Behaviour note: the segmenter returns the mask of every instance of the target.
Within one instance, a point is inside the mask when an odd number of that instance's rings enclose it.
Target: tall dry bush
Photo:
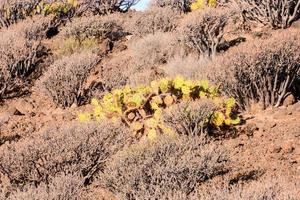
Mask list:
[[[148,35],[144,37],[137,40],[133,41],[129,47],[132,52],[133,56],[133,58],[138,68],[144,68],[142,69],[148,68],[155,67],[166,63],[168,59],[169,59],[175,55],[177,48],[176,49],[177,43],[176,35],[175,37],[172,33],[162,33],[158,32],[153,35]]]
[[[125,35],[125,34],[122,27],[121,20],[115,15],[109,15],[105,16],[95,16],[83,17],[75,18],[64,27],[63,31],[63,35],[66,37],[73,37],[79,40],[82,40],[88,38],[96,38],[100,40],[108,38],[108,39],[112,40],[116,40],[120,38]]]
[[[209,8],[211,9],[199,10],[195,11],[188,15],[183,21],[179,29],[180,36],[183,43],[186,46],[190,49],[201,55],[208,56],[215,56],[217,52],[218,47],[223,39],[224,33],[224,29],[230,15],[230,10],[216,9]]]
[[[79,16],[91,13],[91,14],[96,15],[102,15],[109,14],[115,12],[126,12],[133,6],[139,2],[141,0],[91,0],[81,0],[79,5],[76,11],[76,15],[80,15]]]
[[[169,199],[173,199],[172,196],[179,193],[182,195],[187,196],[196,189],[198,185],[220,173],[226,171],[223,161],[223,152],[215,146],[202,146],[202,141],[196,138],[186,137],[183,136],[176,139],[168,137],[161,137],[157,140],[153,142],[144,142],[118,153],[111,159],[110,163],[105,170],[103,174],[99,175],[99,184],[104,185],[114,193],[117,198],[122,199]]]
[[[244,19],[256,22],[263,25],[267,25],[273,28],[287,28],[295,21],[300,18],[300,0],[230,0],[230,4],[234,7],[239,9]]]
[[[176,12],[170,8],[168,7],[164,8],[158,7],[153,7],[144,12],[135,14],[134,18],[132,25],[129,25],[130,32],[135,35],[140,36],[144,36],[148,34],[154,34],[157,32],[170,32],[176,29],[180,15],[180,13]]]
[[[11,184],[23,185],[29,183],[48,183],[50,179],[61,173],[82,176],[81,181],[86,183],[91,180],[95,173],[102,170],[106,164],[106,161],[114,154],[120,150],[131,141],[131,137],[130,130],[120,123],[108,123],[90,122],[92,123],[68,124],[60,128],[55,126],[47,129],[41,133],[24,139],[18,142],[9,144],[7,143],[1,146],[0,157],[0,169],[1,173],[9,178]]]
[[[51,23],[51,18],[44,18],[37,21],[37,18],[26,20],[10,27],[7,29],[0,30],[0,67],[0,98],[8,98],[20,95],[28,89],[30,77],[35,76],[36,72],[38,71],[39,65],[43,60],[48,51],[41,43],[41,39],[46,37],[46,33],[49,27],[49,23]]]
[[[219,57],[212,67],[214,73],[213,76],[216,81],[222,83],[223,90],[226,94],[235,98],[240,108],[246,109],[253,102],[260,102],[263,108],[270,106],[279,106],[287,95],[293,91],[294,84],[296,79],[299,79],[300,61],[300,56],[299,52],[300,46],[300,36],[299,31],[290,31],[277,31],[271,38],[264,40],[257,40],[231,50],[223,56]]]
[[[65,57],[59,60],[57,60],[50,66],[41,79],[37,84],[37,85],[41,90],[45,94],[58,105],[64,107],[69,107],[73,104],[79,105],[83,102],[87,91],[89,89],[84,87],[84,84],[90,72],[93,68],[99,61],[99,57],[95,54],[87,52],[81,53],[76,53],[68,57]]]
[[[190,10],[190,6],[193,1],[194,0],[155,0],[151,3],[155,6],[160,7],[169,7],[175,10],[177,10],[183,12],[189,12]]]

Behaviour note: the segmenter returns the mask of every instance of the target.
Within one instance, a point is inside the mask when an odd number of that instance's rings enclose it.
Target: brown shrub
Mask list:
[[[102,62],[100,66],[101,68],[101,75],[100,73],[102,83],[103,83],[104,90],[109,91],[113,89],[119,88],[126,85],[128,82],[129,77],[133,75],[132,73],[134,69],[133,70],[134,67],[132,65],[131,58],[128,57],[128,52],[124,52],[124,53],[117,54],[113,57],[106,57],[107,61],[106,62]]]
[[[85,193],[83,186],[82,178],[76,175],[66,175],[62,174],[55,177],[51,178],[49,184],[42,183],[37,187],[33,186],[27,186],[21,190],[12,191],[10,195],[8,196],[7,200],[50,200],[59,199],[64,200],[62,199],[71,200],[88,200],[87,196]]]
[[[107,159],[125,146],[129,141],[131,137],[130,131],[126,127],[120,123],[113,124],[109,123],[92,122],[88,123],[70,124],[63,127],[51,127],[41,133],[12,144],[5,144],[1,146],[0,157],[1,158],[0,169],[1,173],[8,177],[11,183],[19,184],[30,183],[30,182],[37,183],[43,182],[47,183],[51,177],[55,177],[58,173],[71,174],[76,174],[83,177],[81,183],[91,181],[92,176],[104,167]]]
[[[168,77],[174,77],[174,78],[179,75],[180,75],[188,79],[207,79],[206,75],[205,77],[206,71],[210,70],[206,67],[210,64],[211,60],[208,58],[204,56],[198,56],[190,54],[191,55],[187,55],[179,56],[181,55],[176,55],[172,58],[168,60],[168,62],[165,67],[164,70]]]
[[[169,7],[175,10],[181,11],[182,12],[186,12],[190,11],[190,6],[193,1],[194,0],[154,0],[152,4],[155,6],[162,7]]]
[[[84,84],[91,70],[97,63],[99,59],[97,55],[87,52],[79,54],[74,54],[69,57],[65,57],[61,59],[56,61],[50,66],[48,70],[41,79],[38,84],[38,87],[57,104],[63,107],[69,107],[74,103],[80,105],[84,100],[85,94],[87,88],[84,88]]]
[[[191,136],[197,136],[209,133],[209,127],[207,123],[207,118],[212,115],[216,108],[214,103],[207,100],[207,101],[184,102],[171,107],[165,111],[163,117],[165,123],[179,134]]]
[[[110,163],[104,171],[99,177],[100,184],[104,184],[108,188],[120,199],[168,199],[165,197],[180,193],[186,196],[196,189],[197,185],[224,171],[225,171],[222,158],[222,153],[214,146],[201,146],[201,140],[182,136],[176,139],[168,137],[162,137],[154,142],[149,142],[141,143],[117,154],[113,157]]]
[[[256,22],[263,25],[267,25],[274,28],[287,28],[295,21],[300,18],[300,0],[293,0],[289,1],[283,0],[272,1],[264,0],[240,0],[236,1],[232,1],[231,3],[234,7],[238,7],[244,18],[244,19]]]
[[[199,190],[196,195],[194,195],[192,199],[209,200],[227,200],[231,199],[238,200],[296,200],[299,198],[299,181],[294,182],[288,181],[284,176],[278,177],[269,178],[264,178],[257,181],[253,181],[244,185],[239,184],[235,186],[219,188],[215,187],[210,187],[206,189],[208,190],[203,191]]]
[[[227,22],[228,18],[230,12],[228,10],[216,9],[207,9],[203,10],[199,10],[195,11],[188,16],[184,19],[182,24],[179,29],[182,41],[187,47],[202,55],[207,56],[213,56],[217,53],[217,49],[223,37],[224,33],[224,28]]]
[[[171,8],[168,8],[154,7],[142,13],[138,14],[136,14],[134,22],[131,26],[130,31],[133,34],[139,36],[144,36],[148,34],[154,34],[157,32],[169,32],[175,30],[176,27],[179,19],[180,15],[178,12],[174,12]]]
[[[116,15],[108,15],[106,16],[96,16],[84,17],[76,18],[71,22],[67,24],[63,31],[64,36],[69,37],[73,37],[79,40],[92,37],[100,40],[108,38],[111,40],[116,40],[120,38],[125,35],[121,26],[121,22]]]
[[[126,12],[134,5],[140,1],[138,0],[99,0],[95,1],[87,0],[81,0],[78,8],[77,9],[76,14],[80,16],[81,15],[92,13],[92,14],[96,15],[98,14],[103,15],[115,12]]]
[[[216,81],[223,84],[223,90],[227,95],[235,97],[240,107],[245,109],[252,102],[260,102],[264,109],[269,106],[279,106],[284,98],[292,91],[294,82],[298,75],[300,68],[300,56],[298,52],[300,47],[299,38],[299,31],[279,31],[273,35],[270,39],[264,40],[258,40],[235,49],[234,49],[218,59],[213,65],[216,67],[211,70],[214,72],[213,76]]]
[[[130,50],[132,51],[133,57],[134,60],[137,67],[141,69],[149,68],[158,66],[166,63],[168,59],[175,55],[176,51],[176,46],[177,44],[176,37],[170,33],[162,33],[158,32],[153,35],[148,35],[145,37],[135,41],[130,45]]]
[[[20,95],[27,90],[29,83],[29,79],[37,72],[39,64],[41,63],[44,57],[47,53],[47,49],[41,44],[40,40],[48,27],[47,24],[49,18],[45,18],[44,20],[40,20],[36,23],[35,19],[25,21],[12,26],[8,29],[2,30],[0,32],[1,36],[0,41],[0,67],[1,65],[0,74],[0,98],[7,98],[16,96]]]

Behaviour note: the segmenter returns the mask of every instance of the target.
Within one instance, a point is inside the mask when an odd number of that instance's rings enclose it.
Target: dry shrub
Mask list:
[[[121,22],[116,15],[108,15],[106,16],[96,16],[84,17],[76,18],[71,22],[67,24],[63,31],[64,36],[69,37],[73,37],[79,40],[87,38],[96,38],[100,40],[108,38],[108,39],[112,40],[116,40],[124,36],[123,28],[121,26]]]
[[[101,80],[103,84],[104,90],[109,91],[113,89],[120,88],[123,86],[125,86],[128,82],[129,77],[133,75],[132,73],[133,69],[132,65],[131,60],[128,56],[127,52],[125,53],[120,53],[113,57],[107,57],[107,61],[101,63],[101,75],[100,73]]]
[[[190,11],[190,6],[193,1],[194,0],[154,0],[152,4],[155,6],[162,7],[169,7],[175,10],[181,11],[182,12],[186,12]]]
[[[77,15],[83,15],[91,13],[91,14],[96,15],[102,15],[109,14],[115,12],[126,12],[134,5],[140,1],[141,0],[92,0],[94,1],[88,0],[81,0],[76,12]]]
[[[77,175],[70,175],[72,174],[66,175],[62,174],[55,177],[51,178],[49,184],[42,183],[37,187],[33,185],[31,186],[27,186],[21,190],[13,191],[7,198],[7,200],[54,200],[58,199],[65,200],[88,200],[87,196],[85,193],[83,186],[82,178]]]
[[[144,36],[148,34],[154,34],[157,32],[169,32],[174,31],[176,27],[181,13],[175,12],[170,8],[168,8],[154,7],[142,13],[136,15],[135,18],[134,23],[131,25],[130,32],[138,36]]]
[[[179,29],[182,41],[187,47],[193,50],[199,54],[207,56],[213,56],[217,53],[217,49],[220,44],[224,34],[224,29],[228,19],[230,13],[229,10],[217,9],[208,9],[203,10],[199,10],[195,11],[187,16],[183,21]]]
[[[218,58],[212,70],[215,81],[219,82],[223,84],[223,91],[228,95],[233,97],[237,100],[240,107],[245,109],[246,107],[250,106],[251,102],[260,102],[263,108],[270,106],[279,106],[287,95],[292,91],[294,82],[298,75],[300,68],[300,57],[299,53],[300,44],[299,31],[293,31],[280,31],[276,33],[270,38],[266,40],[258,40],[235,49],[229,52],[222,57]]]
[[[70,56],[73,54],[78,53],[76,54],[92,52],[95,53],[99,52],[99,42],[97,39],[93,38],[85,38],[87,39],[78,40],[72,37],[68,38],[64,38],[62,42],[62,38],[57,37],[54,41],[53,43],[54,45],[52,49],[53,53],[55,56],[55,58],[59,59],[65,56]]]
[[[162,135],[159,139],[153,142],[146,141],[116,154],[112,159],[102,175],[99,176],[100,184],[104,184],[109,189],[120,199],[168,199],[173,199],[172,196],[179,193],[186,196],[195,190],[200,183],[205,181],[220,173],[225,171],[222,158],[223,154],[216,146],[202,146],[202,141],[195,138],[182,136],[177,138],[164,137]]]
[[[245,19],[264,25],[267,25],[274,28],[287,28],[295,21],[300,18],[300,0],[274,0],[268,1],[270,0],[239,0],[235,1],[231,1],[231,5],[240,9],[240,11]]]
[[[84,101],[85,93],[88,88],[84,88],[84,84],[89,74],[92,69],[97,63],[99,59],[97,55],[87,52],[79,54],[74,54],[68,57],[63,58],[54,62],[38,83],[38,87],[57,104],[63,107],[70,107],[74,103],[80,105]]]
[[[183,56],[177,55],[170,59],[164,69],[164,70],[168,77],[175,77],[179,75],[189,79],[207,79],[205,75],[208,70],[207,67],[211,61],[210,59],[204,56],[196,56],[191,54],[189,55]]]
[[[221,188],[213,187],[207,188],[207,191],[197,191],[198,194],[194,195],[192,199],[195,200],[227,200],[231,199],[238,200],[295,200],[299,199],[299,189],[300,185],[299,181],[295,182],[288,181],[285,177],[274,177],[270,178],[265,178],[257,181],[253,181],[244,185],[240,185],[229,187],[225,187]]]
[[[204,101],[185,102],[178,104],[167,109],[163,117],[165,123],[179,134],[191,136],[197,136],[209,133],[209,127],[207,123],[207,118],[212,115],[216,108],[214,103],[208,100],[202,100]]]
[[[93,175],[104,168],[107,159],[121,149],[130,142],[131,137],[130,131],[121,123],[111,124],[113,123],[107,123],[92,122],[90,123],[70,124],[63,127],[51,127],[39,134],[22,140],[16,143],[2,145],[0,153],[0,171],[9,178],[10,182],[16,184],[49,182],[49,178],[54,177],[59,173],[70,174],[76,174],[83,177],[81,183],[90,181]]]
[[[177,43],[176,38],[173,34],[169,33],[162,33],[158,32],[153,35],[148,35],[145,37],[135,41],[130,45],[130,48],[132,52],[135,63],[138,68],[149,68],[158,66],[166,63],[168,59],[175,55],[176,51],[176,47]]]
[[[50,18],[45,18],[41,20],[36,21],[36,18],[35,18],[17,24],[7,29],[0,31],[1,36],[0,39],[0,67],[1,65],[0,74],[0,98],[7,98],[16,96],[20,95],[27,90],[28,84],[30,77],[34,75],[37,71],[39,65],[42,61],[47,52],[46,48],[41,44],[40,40],[44,35],[48,27],[48,23]]]

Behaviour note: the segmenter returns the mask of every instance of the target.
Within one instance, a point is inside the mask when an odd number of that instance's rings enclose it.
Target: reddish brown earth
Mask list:
[[[229,151],[230,168],[230,172],[222,177],[217,177],[211,181],[215,184],[238,184],[255,180],[261,177],[270,177],[283,175],[286,178],[295,183],[300,183],[300,102],[293,105],[270,109],[263,111],[257,111],[253,114],[249,113],[242,113],[246,123],[240,126],[236,136],[220,140],[221,145]],[[14,141],[33,133],[41,131],[44,128],[53,124],[64,124],[69,121],[76,120],[76,113],[89,109],[89,105],[78,108],[61,109],[56,107],[46,98],[39,96],[34,91],[31,96],[13,100],[9,100],[1,104],[0,109],[0,145],[5,142]],[[102,194],[103,191],[97,189],[95,194]]]

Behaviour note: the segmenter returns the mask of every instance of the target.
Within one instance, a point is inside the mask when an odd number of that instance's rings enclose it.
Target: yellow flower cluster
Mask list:
[[[205,8],[206,6],[211,7],[216,7],[217,5],[217,0],[199,0],[195,1],[195,2],[191,4],[191,10],[194,11],[196,10]]]
[[[139,86],[134,88],[127,86],[121,89],[117,89],[105,95],[101,100],[93,99],[91,103],[94,107],[94,111],[92,114],[86,113],[81,113],[78,117],[80,121],[88,121],[92,119],[100,121],[106,119],[110,119],[114,121],[121,118],[132,129],[136,136],[146,136],[151,139],[156,138],[157,133],[163,133],[172,134],[172,130],[164,124],[161,118],[164,109],[182,101],[202,99],[212,99],[219,108],[219,110],[212,115],[211,124],[217,127],[235,125],[239,123],[239,118],[232,115],[232,110],[235,106],[235,101],[233,98],[227,99],[221,98],[217,87],[209,84],[209,81],[205,80],[188,80],[179,76],[174,79],[170,79],[166,78],[159,80],[152,81],[149,86]]]

